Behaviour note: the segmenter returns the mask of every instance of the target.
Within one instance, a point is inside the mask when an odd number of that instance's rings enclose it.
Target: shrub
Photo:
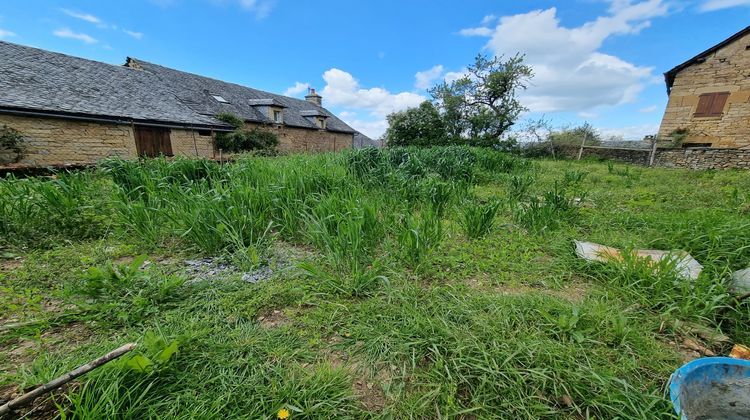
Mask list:
[[[216,119],[227,123],[236,129],[231,132],[225,132],[217,133],[216,138],[216,144],[217,148],[230,153],[237,153],[247,151],[275,151],[278,144],[278,137],[273,133],[269,131],[257,128],[249,130],[244,130],[244,120],[238,116],[228,113],[217,114]]]
[[[19,131],[5,125],[0,128],[0,163],[2,163],[4,154],[9,156],[8,163],[16,163],[23,157],[24,147],[24,137]]]

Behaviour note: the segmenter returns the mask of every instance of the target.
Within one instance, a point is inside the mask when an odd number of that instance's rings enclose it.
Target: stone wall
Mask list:
[[[654,166],[671,168],[706,169],[729,169],[733,168],[750,169],[750,149],[706,148],[658,148],[654,160]],[[648,166],[650,157],[650,150],[615,149],[601,148],[585,148],[582,158],[590,157],[614,160],[635,164]],[[560,156],[571,159],[577,159],[579,147],[571,146],[556,146],[556,153]]]
[[[340,133],[322,130],[298,128],[280,125],[262,125],[254,123],[246,123],[246,129],[260,128],[268,130],[275,133],[278,137],[279,141],[278,147],[281,152],[292,153],[308,153],[338,151],[352,148],[353,134],[349,133]]]
[[[204,136],[200,135],[201,131],[193,130],[171,129],[170,136],[173,154],[176,156],[197,157],[209,158],[210,159],[215,157],[213,138],[211,135]]]
[[[0,114],[0,126],[6,125],[19,131],[24,137],[25,154],[19,164],[30,166],[49,166],[90,164],[105,158],[115,156],[126,158],[135,158],[137,154],[132,126],[125,124],[90,122],[53,118],[43,118],[7,115]],[[297,128],[282,126],[265,126],[278,135],[280,151],[289,153],[338,151],[351,148],[353,135],[320,130]],[[218,157],[213,145],[213,136],[200,135],[199,131],[180,129],[171,129],[170,136],[173,153],[177,156],[214,158]],[[0,163],[10,161],[10,156],[3,155]],[[248,124],[247,128],[254,128],[258,125]]]
[[[19,131],[24,137],[25,154],[19,164],[34,166],[73,165],[94,163],[105,158],[115,156],[126,158],[135,158],[137,154],[132,127],[128,125],[109,123],[87,122],[53,118],[43,118],[0,115],[0,126],[6,125]],[[195,157],[197,146],[198,156],[210,158],[214,157],[212,136],[199,136],[191,130],[171,129],[170,138],[174,155]]]
[[[750,79],[748,70],[750,66],[750,50],[745,49],[750,43],[750,34],[711,54],[704,63],[697,63],[677,73],[659,132],[659,138],[666,138],[677,129],[689,129],[689,135],[684,141],[688,143],[707,143],[716,148],[750,148]],[[730,92],[722,117],[694,117],[700,94]]]
[[[583,150],[582,158],[590,157],[615,160],[642,165],[648,165],[650,150],[645,149],[641,150],[606,148],[598,148],[588,147]],[[577,159],[580,147],[572,146],[555,146],[555,152],[564,157],[571,159]]]
[[[706,148],[693,148],[689,149],[658,149],[655,159],[655,166],[674,168],[705,169],[728,169],[733,168],[750,169],[750,149],[728,149]]]

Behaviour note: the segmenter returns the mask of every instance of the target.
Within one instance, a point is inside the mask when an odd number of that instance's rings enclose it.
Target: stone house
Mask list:
[[[88,164],[110,156],[129,158],[141,156],[173,155],[216,158],[215,136],[219,132],[233,130],[230,126],[214,117],[220,113],[231,113],[244,119],[247,128],[262,127],[277,134],[281,152],[313,152],[336,151],[352,147],[354,130],[322,106],[322,98],[312,90],[305,100],[287,97],[173,69],[131,58],[122,67],[0,41],[0,129],[7,127],[21,133],[25,150],[19,163],[23,165],[44,166]]]
[[[683,148],[700,147],[750,149],[750,26],[665,73],[669,101],[659,131],[659,138],[681,138]]]

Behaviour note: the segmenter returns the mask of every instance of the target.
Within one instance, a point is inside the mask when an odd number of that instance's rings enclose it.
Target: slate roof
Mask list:
[[[360,132],[355,132],[353,140],[353,148],[358,149],[369,147],[374,147],[379,148],[383,146],[380,141],[373,140],[364,134]]]
[[[128,64],[141,68],[143,72],[151,74],[158,78],[163,85],[174,90],[179,100],[197,112],[206,115],[214,115],[224,112],[232,113],[243,118],[247,121],[263,123],[273,123],[270,117],[260,111],[258,103],[263,104],[264,100],[272,100],[283,107],[283,120],[285,125],[289,126],[314,129],[318,129],[315,121],[305,117],[313,112],[327,117],[326,127],[327,131],[354,133],[353,129],[324,108],[305,100],[288,97],[206,77],[176,70],[133,58],[128,58]],[[213,99],[211,95],[219,95],[230,103],[221,103]]]
[[[667,93],[669,94],[678,73],[686,68],[698,63],[705,61],[706,58],[721,49],[729,45],[748,34],[750,34],[750,25],[730,37],[712,47],[670,70],[664,74],[667,87]]]
[[[227,126],[210,116],[202,115],[175,99],[174,95],[153,75],[122,66],[112,65],[19,45],[0,41],[0,108],[37,111],[66,115],[83,115],[105,118],[209,126]]]
[[[0,111],[36,111],[74,117],[81,116],[141,122],[148,122],[223,129],[230,129],[228,125],[213,118],[218,113],[231,112],[251,122],[274,123],[262,110],[265,106],[280,106],[283,110],[285,125],[313,129],[318,129],[315,121],[302,115],[315,113],[327,117],[327,131],[354,133],[353,129],[324,108],[307,101],[283,96],[168,68],[137,59],[128,58],[128,66],[118,66],[0,41]],[[220,103],[212,95],[221,96],[230,103]]]

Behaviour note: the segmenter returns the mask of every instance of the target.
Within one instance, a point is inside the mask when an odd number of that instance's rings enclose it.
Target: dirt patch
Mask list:
[[[64,350],[69,351],[74,351],[79,347],[91,340],[92,334],[90,328],[83,323],[76,322],[66,325],[53,327],[42,333],[38,339],[19,338],[0,345],[0,354],[5,355],[0,366],[0,372],[10,375],[16,374],[19,368],[32,362],[41,354]]]
[[[21,268],[24,264],[24,260],[18,256],[17,258],[7,259],[0,259],[0,272],[11,272]]]
[[[663,342],[678,353],[683,363],[687,363],[694,360],[704,357],[716,356],[716,353],[705,345],[699,340],[691,338],[674,337],[669,339],[662,339]]]
[[[496,293],[508,296],[519,296],[538,293],[568,301],[572,303],[580,303],[585,299],[588,293],[588,286],[582,283],[569,283],[558,289],[550,289],[541,284],[539,285],[517,284],[504,284],[490,288]],[[475,288],[477,283],[469,281],[468,286]],[[483,287],[480,282],[478,287]]]
[[[386,368],[374,370],[342,351],[336,350],[328,350],[323,352],[325,362],[329,363],[333,368],[345,370],[352,379],[352,387],[354,394],[366,410],[374,412],[382,411],[386,407],[388,400],[384,390],[392,381],[391,371]]]
[[[50,393],[39,397],[26,406],[20,408],[11,414],[9,418],[28,419],[48,419],[59,418],[59,409],[55,403],[65,405],[64,395],[74,391],[80,387],[80,383],[75,380]],[[0,404],[4,404],[9,401],[19,396],[24,392],[30,391],[36,387],[31,387],[22,391],[15,386],[12,385],[0,388]]]
[[[131,256],[122,256],[113,260],[112,263],[115,265],[128,265],[132,263],[135,259],[135,257]]]
[[[278,328],[292,323],[292,319],[281,310],[272,310],[264,313],[258,316],[257,320],[261,327],[268,329],[273,328]]]

